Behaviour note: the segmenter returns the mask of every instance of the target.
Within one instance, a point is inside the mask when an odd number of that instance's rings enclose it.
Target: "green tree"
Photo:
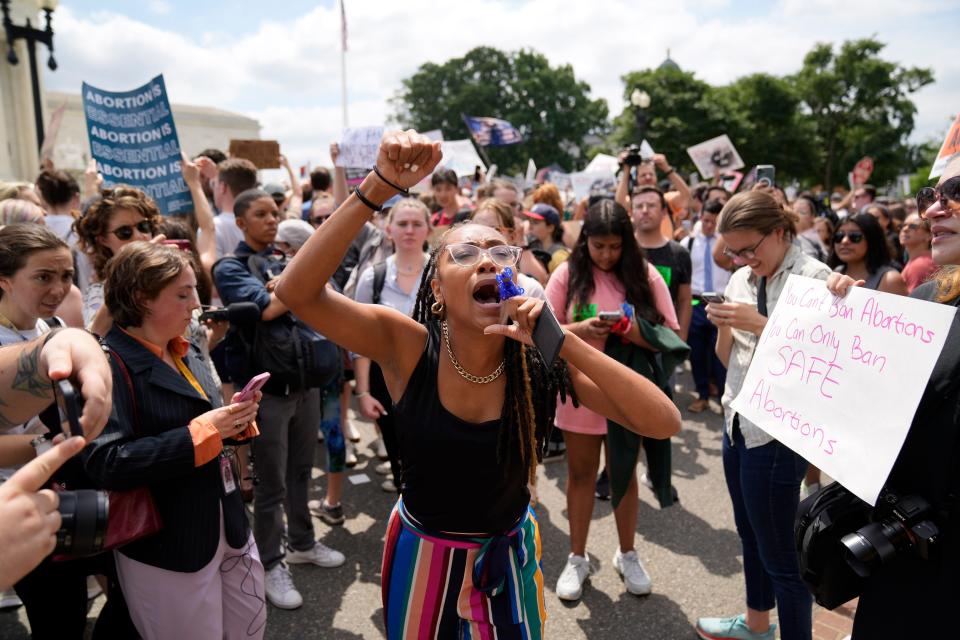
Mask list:
[[[487,47],[477,47],[459,58],[453,58],[441,64],[426,63],[402,83],[402,88],[391,101],[394,111],[393,119],[402,126],[423,130],[440,129],[446,139],[461,139],[469,136],[461,115],[492,116],[508,120],[525,136],[522,144],[486,149],[490,158],[506,172],[523,172],[530,157],[541,167],[556,163],[568,170],[573,169],[585,135],[606,133],[608,112],[605,100],[589,98],[590,85],[576,79],[570,64],[552,68],[545,56],[530,50],[507,52]]]
[[[846,182],[846,176],[860,157],[868,155],[874,159],[875,167],[871,182],[882,183],[892,180],[899,174],[917,169],[907,141],[914,127],[915,106],[909,95],[933,81],[933,74],[929,69],[904,67],[879,57],[885,45],[874,38],[844,42],[837,53],[831,44],[817,44],[805,57],[802,68],[793,78],[802,101],[802,110],[811,123],[814,136],[818,174],[826,188]]]

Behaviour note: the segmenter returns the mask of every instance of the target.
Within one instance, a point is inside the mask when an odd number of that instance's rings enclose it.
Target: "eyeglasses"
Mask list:
[[[723,253],[725,256],[733,260],[748,261],[756,258],[756,251],[764,241],[770,234],[766,233],[754,246],[735,251],[729,248],[724,248]]]
[[[833,240],[834,244],[840,244],[846,238],[853,244],[858,244],[864,240],[864,234],[860,232],[848,232],[838,231],[833,236]]]
[[[107,232],[108,233],[113,234],[120,240],[124,241],[132,239],[135,230],[144,235],[152,236],[152,228],[148,221],[143,220],[135,225],[123,225]]]
[[[960,176],[955,176],[947,180],[937,187],[926,187],[922,188],[917,192],[916,197],[918,212],[921,218],[925,218],[927,209],[931,207],[935,202],[939,201],[942,210],[946,212],[956,213],[960,212],[960,208],[955,207],[951,208],[948,203],[949,199],[960,204]]]
[[[505,245],[496,245],[486,249],[473,244],[465,243],[455,243],[447,246],[451,257],[458,266],[469,267],[476,265],[484,255],[488,256],[493,263],[500,267],[512,267],[518,262],[522,251],[520,247]]]

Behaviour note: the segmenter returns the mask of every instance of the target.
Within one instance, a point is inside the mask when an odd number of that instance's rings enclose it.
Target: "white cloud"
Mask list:
[[[159,15],[166,15],[170,13],[172,9],[170,3],[165,0],[150,0],[147,6],[150,12]]]
[[[883,54],[904,64],[934,67],[938,83],[917,93],[917,139],[941,135],[949,117],[960,108],[960,45],[951,37],[934,38],[931,29],[950,33],[941,14],[951,12],[944,0],[853,0],[839,5],[831,0],[783,0],[766,15],[740,15],[728,0],[692,0],[654,3],[625,0],[550,0],[453,2],[439,6],[430,0],[372,0],[348,3],[349,39],[348,67],[351,125],[379,124],[391,113],[388,101],[400,87],[400,82],[425,62],[442,62],[481,44],[503,49],[532,48],[545,54],[554,65],[568,63],[617,114],[623,107],[621,76],[628,71],[657,66],[669,48],[678,65],[713,83],[724,83],[751,72],[789,73],[798,70],[804,55],[816,41],[834,41],[874,35],[891,45]],[[172,101],[215,106],[257,117],[263,126],[262,136],[278,138],[294,165],[327,161],[327,147],[340,131],[340,20],[338,6],[318,6],[305,15],[262,20],[254,32],[238,35],[212,30],[194,40],[122,15],[100,12],[82,16],[63,5],[57,13],[58,72],[45,76],[49,87],[77,91],[82,80],[110,90],[135,87],[157,73],[164,73]]]

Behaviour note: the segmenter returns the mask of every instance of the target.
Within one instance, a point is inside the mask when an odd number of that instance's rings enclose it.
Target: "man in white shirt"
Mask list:
[[[217,175],[210,180],[215,204],[220,213],[214,220],[216,236],[216,259],[233,254],[239,242],[243,240],[243,233],[237,226],[233,210],[236,197],[242,192],[256,187],[258,181],[257,170],[254,164],[248,160],[239,158],[231,158],[217,165]]]
[[[699,230],[683,241],[683,246],[689,250],[692,265],[691,286],[693,307],[687,343],[691,346],[691,367],[698,397],[687,409],[695,414],[710,407],[710,383],[712,379],[716,386],[716,395],[723,395],[726,371],[715,352],[717,329],[707,318],[704,309],[706,305],[702,298],[703,293],[724,291],[731,274],[713,262],[712,251],[717,239],[715,234],[717,221],[723,205],[719,200],[710,200],[704,206],[700,219]]]

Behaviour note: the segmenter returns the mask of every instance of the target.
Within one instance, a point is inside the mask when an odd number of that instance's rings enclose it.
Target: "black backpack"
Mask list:
[[[266,391],[282,395],[304,389],[324,387],[339,374],[341,365],[338,347],[289,311],[274,320],[257,322],[245,327],[231,326],[230,337],[233,354],[228,365],[243,372],[242,378],[248,378],[265,371],[271,373],[271,378],[265,387]],[[276,259],[253,254],[244,261],[236,257],[225,257],[241,262],[252,275],[265,284],[268,267],[272,275],[280,273],[287,264],[286,258]]]

